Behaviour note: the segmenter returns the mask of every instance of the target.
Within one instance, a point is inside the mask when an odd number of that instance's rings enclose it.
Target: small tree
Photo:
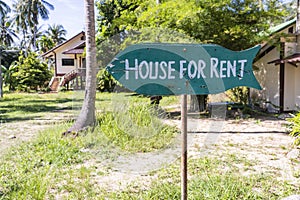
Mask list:
[[[46,87],[47,82],[49,81],[52,75],[48,68],[47,64],[42,61],[38,58],[37,54],[33,52],[29,52],[26,58],[22,53],[12,67],[14,71],[11,76],[11,80],[13,84],[16,88],[17,89],[21,91],[36,90]]]

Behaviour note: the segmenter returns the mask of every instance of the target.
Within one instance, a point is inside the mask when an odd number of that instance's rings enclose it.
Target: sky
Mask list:
[[[43,29],[47,29],[48,25],[46,24],[61,24],[67,31],[66,39],[68,39],[72,37],[80,32],[84,30],[84,5],[83,0],[48,0],[46,1],[54,6],[54,10],[49,10],[50,14],[49,16],[49,20],[44,21],[40,19],[40,24],[45,24],[43,28]],[[11,6],[15,0],[4,0],[4,2]]]

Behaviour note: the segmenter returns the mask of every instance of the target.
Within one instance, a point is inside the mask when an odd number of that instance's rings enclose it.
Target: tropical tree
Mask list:
[[[267,36],[267,32],[270,26],[283,21],[287,14],[281,0],[246,0],[248,1],[240,0],[203,0],[199,1],[181,0],[170,0],[156,1],[136,0],[132,1],[126,0],[117,1],[105,0],[101,0],[96,4],[99,11],[98,23],[99,36],[98,40],[102,41],[106,37],[112,34],[129,32],[129,30],[134,30],[139,31],[149,26],[153,30],[158,28],[165,28],[172,29],[178,32],[184,33],[198,41],[198,43],[213,43],[221,45],[232,50],[240,50],[248,48],[260,43]]]
[[[49,18],[49,10],[47,9],[53,10],[54,6],[46,1],[44,0],[18,0],[13,6],[15,15],[13,16],[15,26],[19,32],[22,31],[23,37],[23,46],[25,40],[26,42],[26,38],[29,33],[32,35],[33,39],[32,47],[35,49],[36,45],[36,41],[38,29],[39,20],[40,18],[44,20],[50,19]]]
[[[0,16],[1,18],[11,11],[10,7],[4,2],[5,1],[0,0]]]
[[[86,128],[90,126],[94,126],[96,118],[95,115],[95,110],[96,88],[96,76],[97,72],[96,53],[95,31],[95,27],[94,0],[84,0],[85,16],[86,43],[86,83],[85,96],[82,108],[80,113],[77,119],[73,125],[65,134],[72,132],[77,132]]]
[[[53,41],[49,36],[43,35],[37,40],[37,45],[40,52],[43,53],[47,52],[48,51],[54,47],[55,45]]]
[[[5,15],[1,17],[0,18],[0,45],[9,47],[10,46],[11,46],[14,41],[14,39],[18,38],[17,34],[14,31],[11,26],[11,24],[6,16]]]
[[[55,47],[57,45],[60,44],[66,40],[65,35],[66,37],[67,32],[64,28],[63,25],[59,24],[52,24],[54,25],[49,25],[48,29],[45,32],[46,35],[50,38],[51,38],[54,44]]]
[[[12,12],[11,11],[10,7],[4,2],[0,0],[0,45],[5,46],[11,46],[14,41],[14,38],[17,38],[17,36],[14,32],[11,27],[11,24],[8,17],[8,13]]]

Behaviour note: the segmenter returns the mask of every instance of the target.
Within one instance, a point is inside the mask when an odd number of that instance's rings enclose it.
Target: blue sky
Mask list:
[[[55,8],[54,10],[50,10],[50,13],[49,20],[45,21],[40,20],[40,24],[62,24],[67,31],[67,35],[66,38],[68,39],[80,32],[84,30],[84,5],[83,0],[47,0],[47,2],[52,4]],[[11,6],[12,4],[15,0],[5,0],[6,3]],[[45,29],[49,26],[48,25],[44,25],[43,29]]]

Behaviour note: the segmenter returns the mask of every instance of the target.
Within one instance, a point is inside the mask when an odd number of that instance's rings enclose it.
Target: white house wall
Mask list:
[[[295,97],[294,95],[295,99],[295,106],[296,110],[299,110],[300,108],[300,78],[295,78]],[[296,77],[300,77],[300,69],[299,67],[294,69],[295,71],[295,72],[294,76]]]
[[[272,64],[266,64],[269,62],[278,58],[279,54],[275,47],[273,50],[259,60],[259,61],[253,64],[257,67],[258,67],[258,70],[254,71],[254,73],[256,77],[262,88],[262,90],[261,91],[254,89],[251,90],[251,97],[261,104],[259,105],[265,108],[270,112],[275,112],[279,111],[279,87],[280,89],[279,80],[279,76],[280,68],[278,65]]]
[[[75,59],[74,56],[75,55],[65,54],[57,54],[57,74],[65,74],[75,69],[76,69],[76,61],[74,61],[75,66],[63,66],[62,63],[62,59],[65,58]]]
[[[57,66],[56,72],[58,75],[61,74],[65,74],[77,68],[79,64],[78,58],[79,60],[80,56],[78,56],[76,60],[74,62],[74,66],[62,66],[62,59],[65,58],[70,58],[75,59],[74,55],[72,54],[64,54],[62,53],[66,51],[72,49],[82,42],[81,38],[82,36],[82,34],[81,34],[76,37],[63,45],[55,50],[56,56],[56,68]]]
[[[291,65],[286,63],[285,66],[285,75],[284,80],[285,78],[284,89],[284,109],[282,110],[287,111],[294,110],[296,109],[295,104],[296,106],[295,99],[295,75],[296,71],[294,66]]]

